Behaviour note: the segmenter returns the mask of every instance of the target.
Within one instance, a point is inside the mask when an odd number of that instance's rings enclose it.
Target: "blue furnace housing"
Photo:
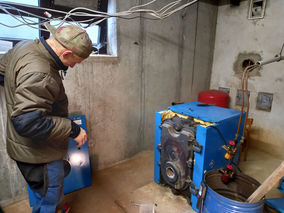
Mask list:
[[[193,152],[193,160],[191,165],[184,165],[190,167],[191,167],[191,178],[186,182],[190,182],[190,193],[185,195],[189,198],[193,209],[198,212],[197,204],[198,200],[198,192],[206,171],[227,167],[225,166],[231,162],[224,158],[226,151],[222,146],[226,143],[228,144],[230,140],[234,140],[237,131],[238,123],[240,116],[240,111],[226,108],[203,104],[199,102],[192,102],[168,107],[168,109],[157,112],[155,112],[155,152],[154,179],[156,183],[164,183],[163,178],[165,174],[169,176],[169,180],[175,180],[175,173],[177,169],[173,169],[169,172],[161,171],[163,163],[161,161],[162,153],[161,148],[165,142],[163,140],[165,133],[161,133],[163,128],[171,125],[171,123],[165,124],[166,120],[163,120],[164,113],[169,110],[180,115],[188,116],[194,120],[195,123],[196,119],[200,121],[208,122],[212,123],[211,126],[206,126],[199,123],[203,122],[197,122],[194,132],[195,140],[200,148]],[[178,130],[172,129],[168,131],[172,138],[179,138],[179,131],[183,131],[187,129],[180,126]],[[183,149],[175,148],[169,152],[173,152],[173,156],[178,155],[178,152]],[[244,124],[244,119],[242,119],[239,135],[242,135],[242,132]],[[234,160],[236,164],[238,160],[239,152],[236,153]],[[245,113],[243,113],[243,118],[245,117]],[[170,143],[176,144],[171,141]],[[188,129],[192,127],[187,127]]]

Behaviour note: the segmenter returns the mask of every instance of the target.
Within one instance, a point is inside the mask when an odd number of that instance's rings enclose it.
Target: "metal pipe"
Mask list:
[[[284,60],[284,56],[278,55],[277,54],[274,58],[264,61],[259,61],[255,63],[260,66],[261,66],[271,63],[276,62],[280,62],[278,61]]]

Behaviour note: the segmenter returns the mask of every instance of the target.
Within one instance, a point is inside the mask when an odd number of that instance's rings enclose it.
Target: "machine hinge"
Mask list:
[[[160,150],[162,149],[162,147],[161,143],[157,145],[157,149]]]
[[[202,145],[200,144],[195,140],[193,140],[193,151],[200,153],[201,153],[202,149]]]
[[[189,168],[193,168],[193,161],[194,160],[190,159],[186,162],[188,167]]]
[[[194,184],[191,180],[189,183],[189,187],[190,193],[196,196],[198,195],[199,190]]]

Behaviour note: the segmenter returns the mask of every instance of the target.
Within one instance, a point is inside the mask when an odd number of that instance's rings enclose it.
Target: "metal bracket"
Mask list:
[[[202,182],[200,188],[198,195],[198,199],[196,207],[201,211],[202,211],[204,200],[207,188],[206,187],[204,182]]]
[[[202,149],[202,145],[200,144],[195,140],[193,140],[193,151],[200,153],[201,153]]]
[[[161,143],[157,145],[157,148],[160,152],[162,148],[162,147]]]
[[[190,159],[186,162],[188,167],[189,168],[191,168],[189,169],[193,168],[193,161],[194,160]]]
[[[189,182],[189,187],[190,193],[196,196],[198,196],[199,189],[196,187],[192,181]]]

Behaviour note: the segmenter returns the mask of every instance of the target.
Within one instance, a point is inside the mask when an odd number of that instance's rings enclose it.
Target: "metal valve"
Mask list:
[[[234,177],[234,173],[232,165],[228,164],[227,167],[228,168],[221,168],[219,171],[222,173],[221,180],[224,184],[228,184]]]
[[[229,141],[229,145],[223,145],[222,148],[224,148],[226,151],[224,158],[227,160],[232,160],[234,156],[236,151],[237,151],[237,147],[234,145],[236,145],[235,141]]]

